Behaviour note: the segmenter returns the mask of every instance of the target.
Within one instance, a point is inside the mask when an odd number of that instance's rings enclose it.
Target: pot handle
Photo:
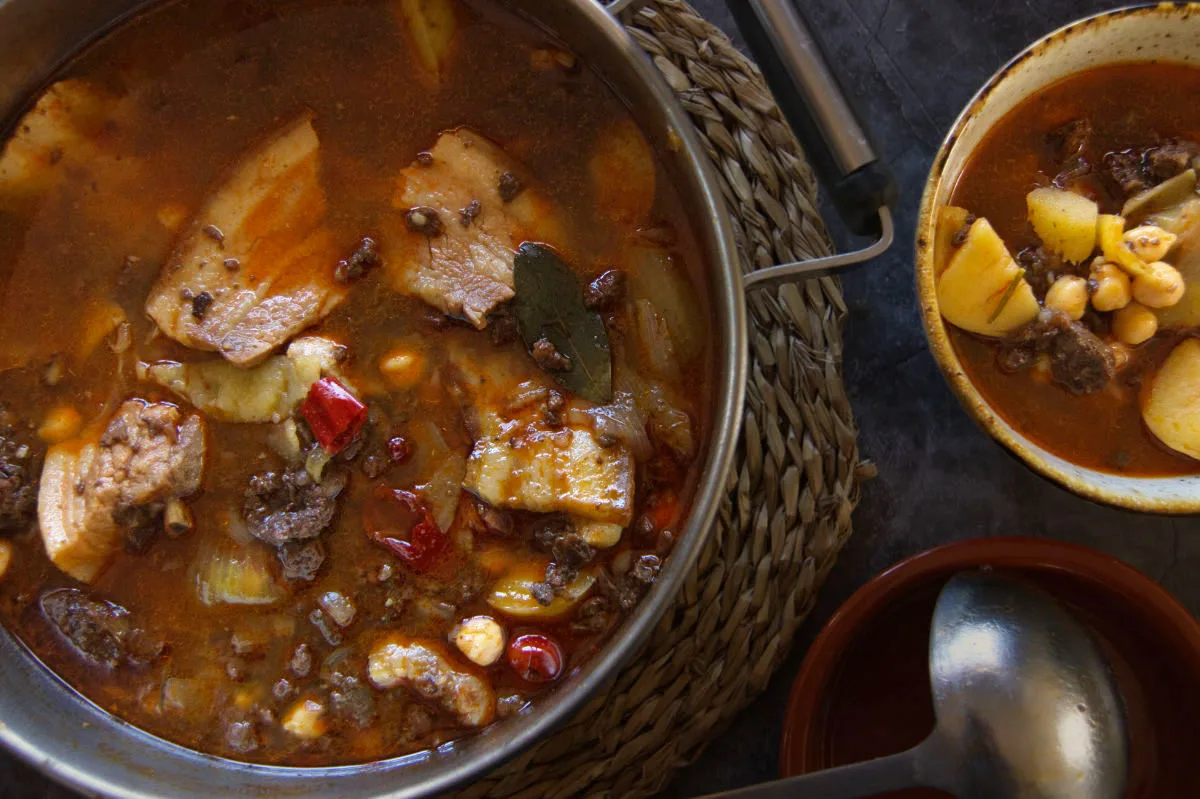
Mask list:
[[[891,169],[878,156],[862,123],[844,94],[818,44],[792,0],[727,0],[727,6],[757,60],[783,116],[801,143],[816,174],[827,191],[847,228],[857,235],[878,237],[875,243],[863,250],[760,270],[745,276],[746,290],[828,274],[879,255],[891,245],[894,235],[890,209],[898,195]]]

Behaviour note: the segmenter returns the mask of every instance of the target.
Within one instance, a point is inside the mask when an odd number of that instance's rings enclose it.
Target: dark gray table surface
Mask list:
[[[900,183],[897,243],[889,254],[843,280],[850,311],[846,334],[845,376],[860,429],[860,449],[879,466],[879,476],[864,486],[862,501],[854,517],[854,533],[829,578],[795,648],[766,690],[708,750],[701,762],[682,772],[665,796],[688,797],[771,779],[777,772],[777,752],[786,695],[810,641],[836,608],[862,583],[898,560],[938,544],[962,538],[1020,534],[1059,538],[1097,548],[1122,559],[1162,582],[1195,614],[1200,610],[1200,527],[1195,520],[1145,516],[1091,505],[1033,474],[976,428],[951,395],[928,351],[917,314],[912,275],[912,238],[919,197],[932,157],[959,110],[988,76],[1032,39],[1075,18],[1113,5],[1089,0],[802,0],[803,6],[862,109]],[[32,771],[0,753],[0,795],[7,797],[70,797],[71,793],[48,783]],[[692,0],[697,8],[730,33],[734,29],[721,0]]]

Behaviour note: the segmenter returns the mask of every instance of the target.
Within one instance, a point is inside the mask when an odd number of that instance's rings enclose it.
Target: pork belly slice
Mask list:
[[[339,254],[333,236],[324,226],[326,198],[319,181],[319,143],[310,115],[290,123],[244,157],[189,225],[160,273],[147,301],[146,311],[166,335],[192,348],[218,352],[236,366],[250,366],[259,362],[294,335],[322,319],[344,299],[347,288],[333,277]]]
[[[442,134],[433,148],[399,174],[392,207],[397,211],[390,234],[383,241],[385,268],[393,286],[400,293],[413,295],[450,316],[464,319],[480,330],[487,326],[487,313],[513,296],[513,268],[516,249],[523,241],[561,239],[561,231],[550,203],[533,183],[530,174],[496,145],[466,127]]]
[[[61,570],[83,582],[92,582],[122,545],[125,534],[142,525],[155,523],[168,501],[189,496],[199,488],[204,467],[205,451],[204,424],[198,414],[186,418],[171,404],[129,400],[122,404],[98,439],[65,442],[51,447],[45,458],[38,497],[38,521],[48,557]]]

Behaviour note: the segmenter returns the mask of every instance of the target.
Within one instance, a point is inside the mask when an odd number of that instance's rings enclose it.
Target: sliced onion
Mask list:
[[[637,460],[645,460],[653,454],[653,448],[645,430],[646,422],[635,404],[631,394],[622,392],[615,395],[611,404],[587,409],[572,408],[568,412],[567,421],[572,424],[589,425],[598,436],[607,435],[628,446]]]
[[[256,542],[242,545],[222,532],[209,537],[201,546],[193,563],[191,570],[198,597],[207,606],[223,604],[248,605],[266,605],[278,602],[286,596],[286,590],[277,582],[273,569],[271,551]]]

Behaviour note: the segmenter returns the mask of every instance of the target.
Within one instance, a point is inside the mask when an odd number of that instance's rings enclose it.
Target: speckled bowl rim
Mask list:
[[[1153,621],[1155,631],[1191,664],[1196,682],[1200,686],[1200,622],[1168,591],[1144,573],[1114,557],[1094,549],[1058,540],[1021,537],[1002,537],[958,541],[918,553],[890,567],[863,585],[837,610],[813,642],[789,694],[779,755],[781,777],[793,776],[829,766],[812,753],[823,739],[822,709],[832,680],[839,672],[844,654],[883,609],[894,601],[933,580],[947,578],[957,571],[986,566],[1025,572],[1057,573],[1079,579],[1111,593]]]
[[[1200,3],[1164,3],[1123,7],[1085,17],[1053,31],[1027,47],[996,72],[975,95],[957,118],[939,149],[926,182],[920,206],[915,239],[915,279],[922,323],[933,355],[952,390],[978,425],[1035,471],[1087,499],[1136,511],[1169,514],[1200,514],[1200,490],[1183,491],[1173,496],[1149,496],[1137,490],[1117,490],[1100,485],[1086,475],[1114,477],[1133,485],[1141,481],[1162,480],[1196,481],[1193,476],[1143,478],[1098,471],[1075,465],[1072,469],[1084,474],[1074,474],[1052,461],[1057,458],[1019,434],[989,405],[967,375],[950,340],[938,306],[935,288],[934,260],[936,200],[949,157],[965,128],[979,113],[997,87],[1021,64],[1074,37],[1081,31],[1102,24],[1119,24],[1128,18],[1157,15],[1178,16],[1180,23],[1194,19],[1200,25]],[[1129,60],[1116,60],[1111,63],[1135,63]],[[1153,60],[1152,54],[1148,54],[1141,62]]]

